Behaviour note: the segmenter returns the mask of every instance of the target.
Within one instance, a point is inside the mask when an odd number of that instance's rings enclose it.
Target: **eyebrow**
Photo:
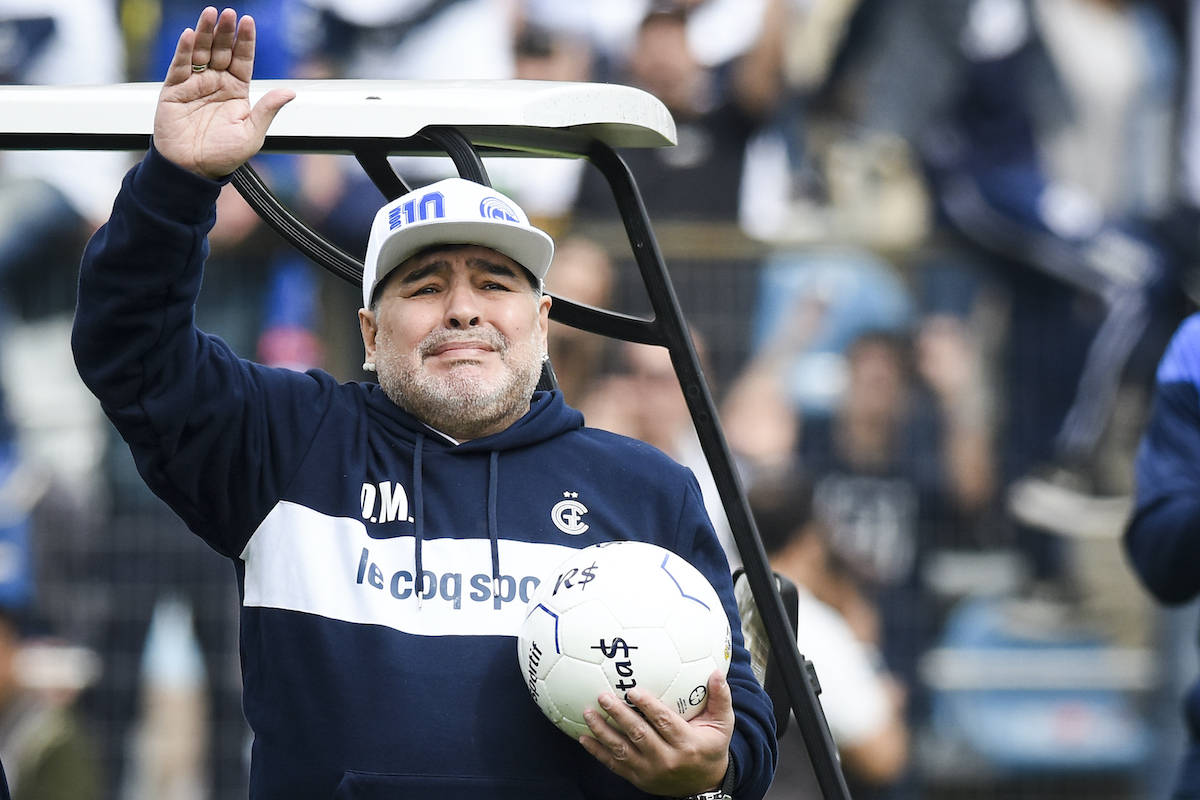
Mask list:
[[[449,260],[442,258],[436,258],[400,276],[398,281],[403,285],[410,285],[447,270],[450,266]],[[482,257],[473,257],[468,260],[468,266],[479,269],[491,275],[517,278],[518,274],[514,268],[498,261]]]
[[[412,270],[399,276],[399,283],[404,285],[416,283],[421,281],[428,277],[446,269],[449,265],[447,261],[443,260],[434,260]]]

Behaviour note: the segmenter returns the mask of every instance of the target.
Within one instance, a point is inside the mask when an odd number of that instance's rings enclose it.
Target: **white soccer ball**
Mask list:
[[[622,698],[634,686],[661,699],[688,720],[704,709],[708,679],[717,668],[727,675],[732,649],[731,628],[717,594],[703,574],[677,554],[649,543],[625,541],[594,545],[578,551],[542,580],[529,602],[518,642],[519,664],[532,697],[554,725],[573,737],[589,733],[582,711],[590,707],[607,717],[596,701],[607,690]]]

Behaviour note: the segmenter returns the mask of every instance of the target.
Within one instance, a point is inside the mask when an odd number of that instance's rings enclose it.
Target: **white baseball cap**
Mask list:
[[[539,282],[544,278],[552,259],[554,248],[553,241],[547,233],[531,225],[525,213],[514,201],[497,191],[481,184],[460,178],[449,178],[415,190],[383,206],[376,214],[369,237],[363,276],[363,307],[369,307],[375,287],[394,269],[413,255],[433,245],[467,244],[488,247],[509,257],[531,273]]]

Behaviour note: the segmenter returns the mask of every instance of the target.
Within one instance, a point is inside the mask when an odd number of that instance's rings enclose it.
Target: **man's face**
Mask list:
[[[405,261],[386,278],[373,309],[359,311],[367,361],[375,363],[380,385],[391,399],[430,426],[463,442],[505,429],[528,411],[530,398],[540,376],[546,345],[550,299],[535,292],[524,270],[515,261],[489,248],[467,245],[427,250]]]
[[[703,79],[703,67],[696,61],[688,47],[686,22],[669,17],[655,17],[644,23],[639,32],[630,60],[634,83],[656,96],[671,110],[688,110],[696,100],[696,94]]]

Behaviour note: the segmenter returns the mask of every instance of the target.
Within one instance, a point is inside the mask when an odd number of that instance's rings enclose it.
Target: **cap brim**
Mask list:
[[[383,244],[376,261],[375,289],[398,266],[417,253],[436,245],[476,245],[490,248],[511,258],[540,281],[545,277],[552,259],[554,247],[551,237],[539,229],[482,219],[478,220],[435,220],[407,225],[401,234],[395,235]]]

